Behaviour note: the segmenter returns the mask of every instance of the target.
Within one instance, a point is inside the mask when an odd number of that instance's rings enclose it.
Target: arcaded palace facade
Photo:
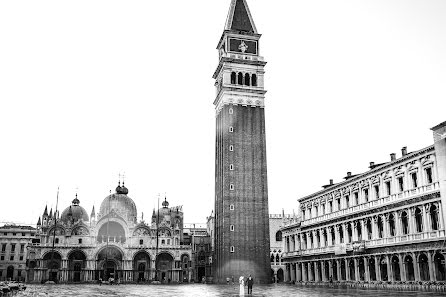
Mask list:
[[[446,122],[433,128],[435,144],[417,151],[409,152],[405,146],[399,158],[391,153],[389,161],[381,164],[370,163],[370,170],[357,175],[348,173],[344,181],[335,184],[332,180],[322,190],[298,200],[300,204],[300,220],[289,221],[282,229],[284,241],[284,249],[283,260],[286,264],[285,281],[296,282],[310,282],[349,281],[360,282],[383,281],[393,283],[415,281],[446,281],[445,258],[445,223],[444,219],[446,198]]]
[[[163,282],[189,282],[193,279],[192,260],[192,245],[184,238],[183,229],[183,214],[182,207],[171,207],[165,198],[161,209],[155,210],[148,222],[137,219],[137,209],[135,203],[128,195],[128,190],[123,184],[116,187],[116,192],[108,195],[103,201],[97,214],[93,208],[89,217],[87,212],[81,205],[77,195],[70,205],[61,214],[45,210],[38,222],[35,239],[29,249],[27,256],[28,267],[27,274],[29,282],[41,282],[49,280],[57,282],[92,282],[100,279],[105,280],[112,278],[121,282],[143,282],[157,280]]]

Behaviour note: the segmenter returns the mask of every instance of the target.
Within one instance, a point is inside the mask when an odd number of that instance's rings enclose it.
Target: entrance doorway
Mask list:
[[[7,277],[6,275],[7,280],[12,280],[13,278],[14,271],[14,267],[13,266],[9,266],[7,269]]]

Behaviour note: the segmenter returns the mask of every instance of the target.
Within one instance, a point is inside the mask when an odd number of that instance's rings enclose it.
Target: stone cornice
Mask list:
[[[426,153],[432,151],[436,151],[433,145],[427,147],[417,151],[408,154],[400,158],[395,161],[386,163],[371,170],[355,176],[345,181],[343,181],[327,188],[319,191],[307,196],[298,199],[299,204],[316,197],[323,195],[342,188],[349,184],[353,184],[366,177],[376,175],[378,172],[383,171],[396,165],[407,162],[408,160]]]
[[[264,66],[268,63],[264,61],[254,60],[246,60],[235,58],[226,57],[222,57],[220,60],[219,64],[212,77],[215,79],[216,79],[222,68],[225,63],[230,63],[247,65],[262,66]]]

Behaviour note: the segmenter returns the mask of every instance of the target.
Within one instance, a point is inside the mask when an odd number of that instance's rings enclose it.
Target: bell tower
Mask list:
[[[264,102],[265,98],[264,81],[264,68],[266,63],[259,53],[259,40],[261,36],[257,31],[246,0],[231,0],[230,7],[224,30],[217,47],[219,54],[219,63],[213,76],[215,80],[216,96],[214,103],[216,110],[215,210],[215,241],[214,280],[219,283],[225,282],[227,277],[237,279],[241,276],[252,275],[256,283],[270,283],[270,252],[266,154]]]

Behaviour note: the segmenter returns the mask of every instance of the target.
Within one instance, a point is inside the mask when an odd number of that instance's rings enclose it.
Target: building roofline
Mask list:
[[[299,203],[304,201],[321,195],[332,191],[336,188],[339,188],[346,185],[359,180],[363,178],[368,175],[372,175],[382,170],[390,167],[396,164],[405,162],[407,160],[416,156],[435,149],[433,144],[429,146],[424,148],[420,150],[409,153],[394,161],[388,162],[374,168],[366,172],[356,175],[348,180],[342,181],[331,186],[327,188],[306,196],[297,199]]]

